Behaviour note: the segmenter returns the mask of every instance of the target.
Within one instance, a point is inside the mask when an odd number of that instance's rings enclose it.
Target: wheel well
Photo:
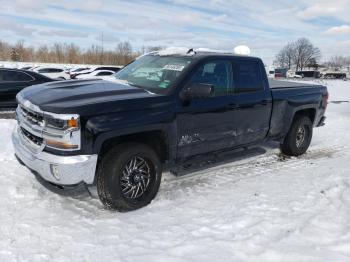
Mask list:
[[[316,110],[311,108],[309,109],[307,109],[301,110],[295,113],[293,121],[298,117],[302,116],[306,116],[310,118],[311,122],[314,123],[316,114]]]
[[[111,149],[119,144],[129,142],[140,143],[145,144],[149,146],[156,152],[160,159],[163,164],[168,158],[168,154],[167,137],[164,131],[151,131],[149,132],[145,132],[121,136],[109,139],[104,142],[101,147],[100,151],[99,156],[103,156],[105,154]]]

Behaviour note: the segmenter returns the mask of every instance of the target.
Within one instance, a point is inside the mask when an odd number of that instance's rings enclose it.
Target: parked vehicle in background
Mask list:
[[[33,66],[25,66],[20,68],[22,70],[28,70],[32,69]]]
[[[303,77],[303,76],[295,74],[295,71],[291,70],[288,70],[287,74],[287,78],[289,78],[302,79]]]
[[[70,79],[70,75],[69,74],[65,72],[65,70],[61,68],[51,67],[40,67],[33,70],[33,71],[41,74],[53,79],[62,80]]]
[[[83,71],[90,70],[90,68],[88,67],[77,67],[79,68],[74,68],[69,71],[70,79],[74,79],[79,73]]]
[[[286,68],[276,68],[275,71],[275,78],[286,78],[287,76],[288,69]]]
[[[76,79],[103,79],[108,80],[115,73],[114,71],[106,70],[97,70],[88,74],[84,74],[78,75],[77,74]]]
[[[311,85],[272,80],[268,81],[263,62],[259,58],[218,53],[198,52],[191,49],[184,52],[155,52],[139,58],[114,75],[115,82],[96,80],[61,81],[27,88],[17,95],[19,105],[17,109],[18,124],[13,133],[13,145],[18,159],[35,172],[41,181],[60,190],[71,189],[78,186],[95,187],[102,203],[108,208],[123,211],[135,210],[149,204],[157,193],[160,185],[163,168],[168,167],[174,173],[209,156],[222,156],[233,150],[242,149],[270,140],[279,142],[283,153],[290,156],[298,156],[306,153],[312,138],[313,128],[324,124],[328,97],[327,87],[319,85]]]
[[[74,72],[71,73],[70,76],[71,79],[75,79],[78,75],[87,74],[89,74],[95,71],[104,70],[112,71],[116,73],[117,72],[121,69],[121,67],[115,66],[100,66],[96,67],[91,67],[84,70],[81,70]]]
[[[268,77],[271,78],[275,78],[275,71],[273,70],[269,70],[268,73]]]
[[[17,106],[16,97],[17,93],[26,87],[33,85],[55,81],[43,75],[30,71],[15,69],[0,68],[0,108],[14,108]]]
[[[320,78],[321,75],[319,71],[313,70],[304,70],[302,71],[296,71],[295,74],[301,76],[303,78]]]
[[[323,73],[323,78],[328,79],[341,79],[346,80],[347,76],[346,73],[338,72],[329,72],[324,74]]]

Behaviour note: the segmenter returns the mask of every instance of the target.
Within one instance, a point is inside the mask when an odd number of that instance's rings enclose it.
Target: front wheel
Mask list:
[[[290,156],[299,156],[305,153],[309,147],[312,138],[313,130],[313,125],[309,117],[305,116],[301,116],[296,118],[293,122],[291,127],[284,140],[280,147],[283,154]]]
[[[97,189],[100,200],[107,208],[117,210],[122,212],[135,210],[145,206],[151,202],[158,192],[161,180],[161,164],[159,158],[152,148],[146,145],[135,143],[126,143],[115,147],[108,152],[103,158],[99,166],[97,176]]]

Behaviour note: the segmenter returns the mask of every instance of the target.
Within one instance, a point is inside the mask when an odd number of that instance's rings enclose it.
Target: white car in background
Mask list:
[[[76,76],[76,79],[97,79],[95,78],[107,80],[116,72],[109,70],[97,70],[87,74],[81,74]]]
[[[289,78],[302,79],[303,77],[303,75],[299,75],[295,73],[297,72],[290,70],[288,70],[287,73],[287,78]]]
[[[33,71],[41,74],[53,79],[57,79],[62,80],[70,79],[70,75],[62,68],[54,67],[38,67],[40,68],[35,68]]]
[[[113,71],[114,73],[118,72],[121,68],[120,66],[93,66],[83,70],[79,70],[75,72],[72,71],[70,74],[70,78],[73,79],[75,79],[78,75],[89,74],[93,72],[102,70]]]

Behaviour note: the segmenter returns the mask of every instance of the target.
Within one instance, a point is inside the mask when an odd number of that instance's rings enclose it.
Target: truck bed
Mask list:
[[[312,84],[309,84],[297,82],[286,81],[282,80],[269,79],[269,81],[270,89],[283,88],[292,88],[309,87],[317,87],[321,85]]]
[[[269,79],[270,89],[273,100],[273,107],[271,119],[270,133],[270,137],[278,137],[279,135],[287,133],[294,116],[296,108],[311,108],[315,114],[312,118],[316,127],[319,124],[325,112],[325,106],[322,104],[327,93],[327,88],[319,84],[308,84],[297,82],[281,81]]]

